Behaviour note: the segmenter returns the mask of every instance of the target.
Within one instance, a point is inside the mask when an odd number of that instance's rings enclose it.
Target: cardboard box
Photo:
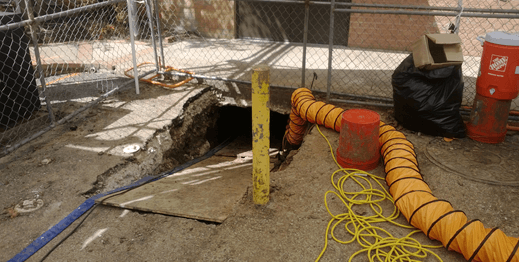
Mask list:
[[[459,36],[455,34],[427,34],[422,36],[411,46],[412,50],[415,67],[422,69],[430,70],[455,65],[461,65],[463,62],[463,57],[461,45],[461,40]]]

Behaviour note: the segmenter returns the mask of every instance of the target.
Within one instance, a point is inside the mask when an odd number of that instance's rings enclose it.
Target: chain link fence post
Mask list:
[[[37,65],[37,70],[39,74],[40,84],[42,88],[41,95],[45,98],[46,106],[51,124],[50,124],[53,128],[56,124],[55,118],[49,98],[45,96],[46,86],[44,71],[43,71],[38,43],[37,37],[36,35],[38,24],[34,19],[34,13],[32,3],[30,3],[30,0],[21,0],[25,1],[25,5],[28,17],[30,21],[29,25],[30,29],[30,32],[33,44],[35,57]]]
[[[160,51],[159,62],[159,66],[163,68],[166,64],[164,57],[163,39],[161,23],[158,0],[153,0],[154,5],[155,16],[155,20],[157,29],[159,44]]]
[[[151,37],[151,41],[153,49],[155,64],[157,73],[161,71],[158,56],[155,32],[153,22],[153,9],[152,5],[151,0],[144,0],[146,7],[146,13],[148,17],[148,20],[150,29]]]
[[[303,38],[302,67],[302,78],[301,87],[305,87],[306,71],[306,56],[307,52],[308,32],[309,14],[310,4],[310,0],[305,0],[305,14],[304,21]]]
[[[334,27],[335,5],[335,0],[331,0],[330,9],[330,13],[329,34],[329,39],[328,60],[328,76],[327,81],[326,100],[327,104],[330,100],[330,97],[332,82],[333,57],[333,53]]]
[[[132,58],[134,77],[135,88],[136,94],[140,94],[139,77],[137,64],[137,60],[135,42],[135,37],[137,33],[136,25],[136,21],[135,17],[136,13],[136,8],[135,1],[133,0],[127,0],[128,10],[128,20],[130,31],[131,50],[132,54]]]

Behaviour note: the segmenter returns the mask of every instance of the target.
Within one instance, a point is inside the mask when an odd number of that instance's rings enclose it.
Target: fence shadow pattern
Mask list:
[[[165,71],[165,66],[192,72],[193,82],[202,81],[222,89],[232,89],[225,82],[249,83],[252,66],[265,63],[271,67],[271,85],[287,88],[309,87],[332,94],[342,94],[361,101],[376,99],[380,102],[390,103],[392,98],[391,76],[394,70],[410,52],[411,44],[421,35],[429,33],[456,33],[461,37],[464,57],[463,69],[465,86],[463,104],[471,106],[475,93],[475,84],[479,69],[482,47],[476,37],[494,31],[519,32],[519,1],[509,0],[328,0],[212,0],[52,0],[0,0],[0,92],[0,155],[4,155],[69,119],[79,112],[133,84],[131,79],[124,76],[124,70],[149,62],[137,70],[138,76],[156,72],[160,78],[177,80],[188,74],[180,71]],[[512,102],[512,109],[519,110],[519,100]]]

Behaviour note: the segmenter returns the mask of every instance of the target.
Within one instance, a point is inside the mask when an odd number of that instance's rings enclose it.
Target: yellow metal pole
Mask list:
[[[269,200],[270,170],[269,145],[270,147],[270,111],[268,106],[270,97],[269,87],[270,79],[270,71],[268,66],[264,65],[260,65],[253,68],[252,79],[252,127],[253,143],[252,147],[253,157],[253,169],[252,173],[253,179],[253,200],[255,204],[265,205]]]

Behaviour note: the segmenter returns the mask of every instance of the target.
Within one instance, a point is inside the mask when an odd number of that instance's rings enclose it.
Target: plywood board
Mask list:
[[[246,193],[247,187],[252,184],[252,157],[237,158],[221,156],[214,156],[189,168],[154,182],[146,184],[122,194],[114,194],[109,198],[104,197],[97,200],[104,204],[118,207],[184,217],[220,223],[224,221],[232,211],[233,207]]]

